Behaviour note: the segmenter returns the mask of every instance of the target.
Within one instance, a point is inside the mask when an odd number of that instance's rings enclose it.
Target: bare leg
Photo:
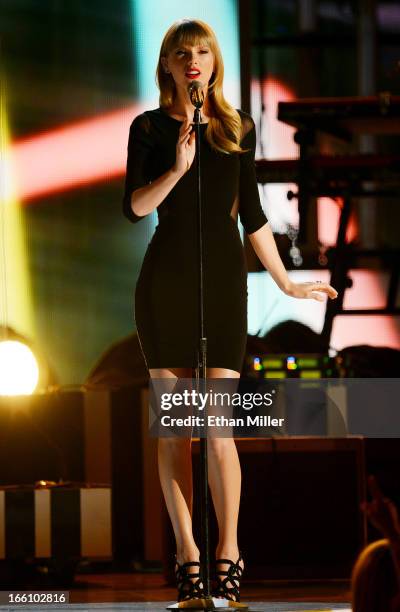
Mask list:
[[[233,438],[218,438],[208,437],[208,478],[219,529],[219,539],[216,551],[216,558],[227,558],[236,563],[239,556],[237,536],[237,529],[241,488],[241,473],[240,464],[235,442]],[[239,378],[241,373],[223,368],[207,368],[207,378]],[[218,568],[224,571],[228,568],[228,564],[221,564]],[[239,564],[244,568],[244,562]]]
[[[177,551],[177,559],[180,564],[190,561],[198,561],[200,553],[193,537],[192,522],[193,493],[191,451],[191,440],[186,438],[159,438],[158,450],[159,475],[168,512],[174,529]],[[216,552],[217,558],[226,558],[236,562],[239,555],[237,539],[237,525],[240,500],[241,478],[240,465],[235,443],[232,438],[209,438],[208,451],[209,456],[208,467],[208,477],[219,528],[219,540]],[[191,369],[150,369],[151,378],[190,378],[195,377]],[[238,372],[221,368],[207,368],[207,378],[240,378]],[[218,569],[225,570],[229,567],[222,563]],[[188,570],[196,573],[199,569],[194,566]]]
[[[176,540],[177,560],[180,564],[190,561],[199,561],[199,550],[193,538],[192,523],[193,492],[192,479],[191,438],[158,438],[158,463],[160,480],[167,508],[172,524]],[[193,374],[191,369],[164,368],[166,369],[149,369],[151,378],[192,378]],[[198,567],[188,568],[192,572],[198,572]]]

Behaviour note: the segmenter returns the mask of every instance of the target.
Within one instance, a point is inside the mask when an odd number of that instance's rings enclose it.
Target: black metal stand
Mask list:
[[[199,332],[198,349],[198,359],[196,373],[196,391],[204,394],[206,387],[207,341],[204,328],[204,304],[203,259],[202,204],[201,179],[201,133],[200,129],[201,121],[200,108],[196,107],[194,113],[194,121],[196,152],[195,158],[196,162],[197,204],[198,232],[198,299],[199,315],[198,328]],[[211,598],[210,577],[209,536],[208,513],[209,509],[208,488],[208,464],[207,441],[207,428],[205,427],[204,436],[200,440],[200,510],[201,532],[201,556],[204,570],[203,579],[206,598]],[[208,415],[204,413],[205,423]]]

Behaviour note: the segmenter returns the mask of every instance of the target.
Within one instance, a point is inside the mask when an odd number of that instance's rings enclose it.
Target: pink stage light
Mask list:
[[[318,240],[325,246],[335,246],[340,218],[341,210],[343,203],[342,198],[338,198],[336,201],[328,197],[320,197],[317,202],[318,218]],[[353,213],[350,217],[346,233],[346,242],[349,243],[355,240],[359,234],[359,230],[357,222]]]
[[[389,285],[390,275],[388,270],[352,269],[347,273],[353,283],[352,287],[346,290],[343,306],[345,309],[374,308],[384,308],[386,305],[386,301]]]
[[[11,144],[11,157],[16,186],[16,197],[22,201],[32,200],[38,197],[121,176],[125,171],[129,127],[134,117],[142,111],[137,104],[99,117],[80,121],[70,125],[25,138]]]
[[[264,152],[267,159],[272,159],[289,158],[296,159],[298,156],[298,146],[293,139],[296,129],[282,122],[277,119],[278,103],[292,101],[296,99],[296,94],[287,84],[274,77],[269,77],[262,82],[265,109],[264,124],[264,131],[261,136],[264,144]],[[259,83],[256,81],[252,81],[252,98],[256,104],[259,99]]]
[[[399,317],[380,316],[378,315],[362,316],[356,315],[353,316],[345,315],[335,317],[333,324],[331,340],[331,346],[338,350],[340,350],[346,347],[361,344],[367,344],[373,346],[387,347],[400,349],[400,324]]]
[[[295,129],[277,119],[278,101],[290,101],[296,98],[294,91],[283,82],[275,77],[269,77],[261,83],[265,110],[262,120],[262,131],[258,134],[263,146],[258,146],[256,154],[259,158],[262,154],[268,160],[287,158],[296,159],[298,155],[298,147],[293,139]],[[287,194],[288,190],[296,191],[296,184],[266,184],[264,189],[267,205],[267,214],[271,224],[278,233],[284,232],[288,223],[296,226],[298,222],[297,204],[296,200],[288,201]],[[260,99],[260,83],[254,79],[251,84],[251,95],[254,121],[258,127],[261,112]]]
[[[331,343],[334,347],[339,349],[356,344],[370,344],[376,346],[385,346],[400,349],[400,317],[372,315],[365,316],[355,315],[343,315],[335,318],[333,326]],[[343,307],[347,310],[362,308],[371,309],[385,307],[389,281],[389,272],[385,271],[362,269],[349,270],[349,275],[353,282],[353,286],[346,290]]]

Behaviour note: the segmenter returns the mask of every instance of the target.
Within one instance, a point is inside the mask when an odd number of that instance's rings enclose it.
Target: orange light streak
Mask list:
[[[130,124],[135,116],[143,110],[137,105],[109,113],[100,117],[84,120],[14,142],[11,146],[10,157],[14,168],[16,185],[16,197],[25,201],[32,200],[41,196],[74,188],[121,176],[125,173],[127,147]]]

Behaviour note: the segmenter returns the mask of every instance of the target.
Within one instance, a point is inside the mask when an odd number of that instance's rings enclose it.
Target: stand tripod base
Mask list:
[[[206,598],[202,599],[193,599],[186,601],[178,602],[167,607],[167,610],[179,609],[198,610],[219,610],[223,611],[234,610],[240,610],[244,612],[247,612],[249,609],[247,604],[236,602],[221,598]]]

